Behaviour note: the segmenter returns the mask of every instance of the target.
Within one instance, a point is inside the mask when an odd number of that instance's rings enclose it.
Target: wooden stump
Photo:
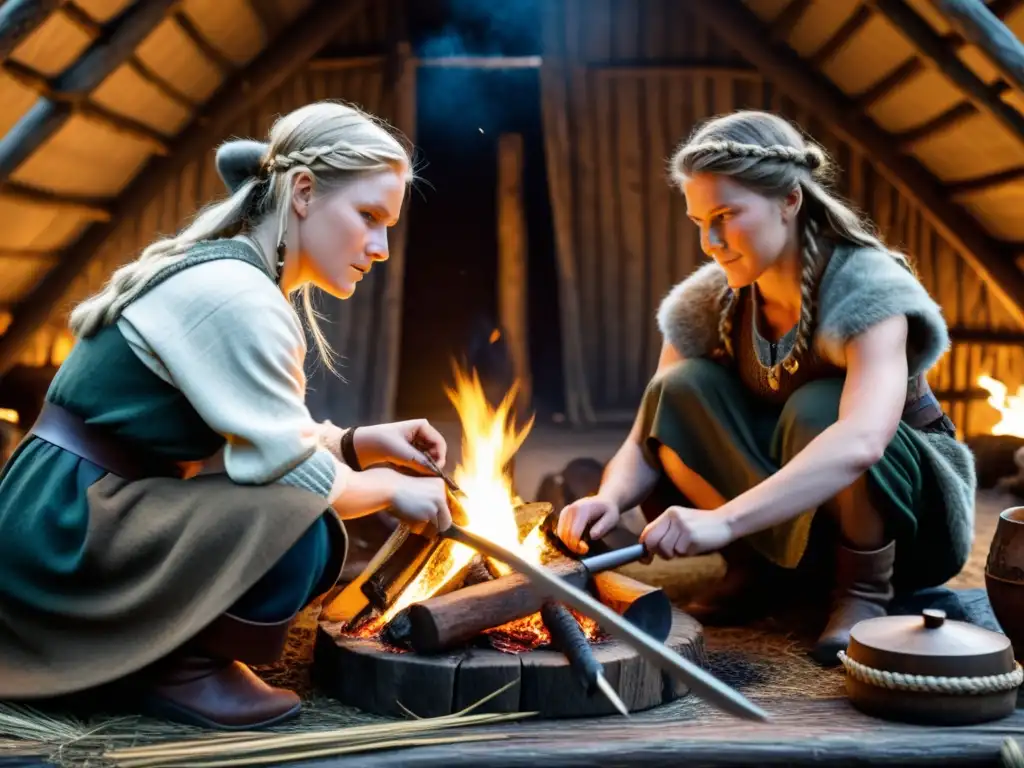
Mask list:
[[[340,632],[340,624],[324,621],[318,627],[312,674],[315,684],[340,702],[373,713],[389,716],[406,716],[399,703],[420,717],[432,717],[455,713],[514,680],[520,683],[485,705],[478,711],[495,712],[531,711],[546,719],[616,714],[615,708],[598,693],[589,698],[576,679],[563,653],[545,649],[514,655],[489,649],[470,648],[447,654],[431,655],[394,651],[377,641],[349,637]],[[631,711],[643,711],[688,695],[688,689],[662,673],[620,640],[610,639],[594,646],[595,654],[604,667],[604,675]],[[705,664],[704,630],[695,619],[673,607],[671,631],[665,644],[695,664]]]

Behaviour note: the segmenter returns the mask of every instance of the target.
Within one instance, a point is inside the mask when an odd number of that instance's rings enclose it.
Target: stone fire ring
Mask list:
[[[479,708],[475,712],[536,712],[545,719],[616,714],[615,708],[598,692],[589,698],[562,654],[546,648],[513,655],[490,649],[471,648],[447,654],[427,655],[389,650],[378,641],[340,635],[338,625],[322,621],[318,629],[312,673],[315,684],[342,703],[378,715],[406,717],[398,702],[419,717],[436,717],[456,713],[511,682],[520,682]],[[623,642],[612,638],[593,646],[596,658],[602,663],[605,676],[631,711],[643,711],[688,695],[688,687],[667,676]],[[703,627],[689,615],[673,607],[671,631],[665,643],[682,656],[701,666],[706,661]]]

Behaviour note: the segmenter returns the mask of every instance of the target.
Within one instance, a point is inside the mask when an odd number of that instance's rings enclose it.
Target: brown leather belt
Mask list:
[[[45,401],[43,407],[27,436],[34,436],[72,453],[94,464],[107,472],[132,481],[152,477],[184,477],[183,468],[173,461],[152,457],[128,446],[100,426],[87,423],[84,419],[61,406]]]

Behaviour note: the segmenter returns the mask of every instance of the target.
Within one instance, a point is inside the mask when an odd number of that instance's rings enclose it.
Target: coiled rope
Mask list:
[[[908,674],[875,669],[849,658],[843,650],[837,656],[849,675],[860,682],[891,690],[904,690],[947,694],[978,695],[1012,690],[1019,687],[1024,680],[1024,670],[1016,661],[1013,671],[996,675],[972,677],[957,677]]]

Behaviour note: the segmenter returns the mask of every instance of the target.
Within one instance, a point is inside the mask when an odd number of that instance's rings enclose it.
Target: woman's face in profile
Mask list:
[[[300,272],[302,277],[333,296],[343,299],[352,296],[358,282],[369,272],[374,262],[386,260],[389,255],[387,230],[398,222],[406,189],[405,171],[387,170],[359,177],[350,183],[322,195],[313,195],[298,223],[298,250],[300,254]]]

